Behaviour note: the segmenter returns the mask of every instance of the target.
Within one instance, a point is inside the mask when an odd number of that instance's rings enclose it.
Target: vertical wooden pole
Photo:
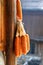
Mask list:
[[[5,7],[5,12],[6,18],[5,23],[6,29],[5,27],[6,35],[6,45],[7,43],[6,47],[7,45],[6,50],[6,65],[16,65],[16,61],[17,61],[13,51],[13,40],[16,27],[16,0],[5,0],[5,4],[6,2]]]

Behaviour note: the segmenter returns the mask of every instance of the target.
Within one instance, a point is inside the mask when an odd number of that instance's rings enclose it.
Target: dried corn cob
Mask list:
[[[27,52],[31,51],[30,50],[30,39],[28,34],[26,34],[26,38],[27,44]]]
[[[22,54],[26,54],[27,52],[27,47],[26,36],[21,36],[21,40],[22,48]]]
[[[20,50],[19,54],[21,57],[22,53],[22,48],[21,44],[22,46],[21,41],[21,36],[20,38],[19,42],[20,40],[19,46],[20,44]]]
[[[22,20],[22,9],[20,0],[16,0],[16,4],[17,12],[17,20],[21,22]]]
[[[18,58],[20,49],[19,46],[20,48],[19,43],[20,39],[21,38],[17,37],[16,36],[14,44],[14,48],[15,56],[17,56]]]

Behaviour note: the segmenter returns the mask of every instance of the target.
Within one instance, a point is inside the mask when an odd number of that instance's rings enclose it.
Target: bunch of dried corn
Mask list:
[[[17,22],[17,28],[16,35],[14,43],[14,52],[16,57],[18,57],[22,55],[22,54],[26,54],[30,49],[30,39],[28,34],[26,34],[24,27],[22,22]]]
[[[22,55],[22,54],[26,54],[30,49],[30,39],[28,34],[26,34],[22,21],[22,9],[20,0],[16,0],[16,4],[17,14],[16,12],[17,16],[17,27],[16,36],[14,42],[14,52],[16,57],[18,57]]]

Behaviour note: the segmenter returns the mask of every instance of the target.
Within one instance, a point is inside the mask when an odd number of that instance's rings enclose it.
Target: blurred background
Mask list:
[[[19,61],[21,59],[21,64],[23,65],[43,65],[43,0],[21,0],[23,13],[23,21],[26,32],[30,35],[30,42],[31,40],[30,46],[31,50],[30,48],[30,53],[29,51],[25,57],[24,55],[21,57],[17,59],[19,59],[18,62],[20,63]],[[24,64],[22,64],[22,63],[23,63]]]

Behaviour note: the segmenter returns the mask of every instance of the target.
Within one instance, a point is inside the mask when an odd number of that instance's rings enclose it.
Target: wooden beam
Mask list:
[[[16,61],[17,63],[17,59],[14,54],[13,49],[13,40],[15,32],[16,26],[16,0],[5,0],[5,19],[6,17],[5,22],[5,26],[6,38],[6,45],[7,43],[6,47],[7,45],[6,50],[6,65],[17,65]]]

